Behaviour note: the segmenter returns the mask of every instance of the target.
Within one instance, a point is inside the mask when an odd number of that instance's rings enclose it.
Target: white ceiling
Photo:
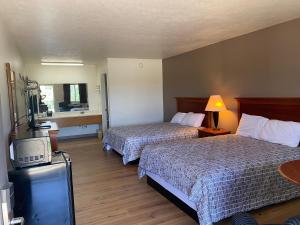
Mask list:
[[[16,41],[23,56],[27,62],[39,62],[43,59],[66,60],[70,59],[93,63],[105,57],[166,58],[204,46],[283,22],[300,17],[300,0],[295,0],[0,0],[0,16]]]

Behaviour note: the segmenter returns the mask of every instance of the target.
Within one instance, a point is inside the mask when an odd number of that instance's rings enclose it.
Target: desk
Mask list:
[[[291,182],[295,184],[300,185],[300,160],[294,160],[285,163],[279,166],[278,170],[281,175],[285,178]]]
[[[51,148],[53,152],[58,150],[57,143],[57,136],[59,132],[59,128],[55,122],[50,122],[46,123],[48,124],[52,127],[48,129],[40,129],[32,130],[34,129],[29,129],[27,125],[26,125],[16,128],[15,133],[14,131],[11,135],[11,139],[13,140],[20,139],[34,138],[43,137],[49,137],[50,139],[51,144]]]

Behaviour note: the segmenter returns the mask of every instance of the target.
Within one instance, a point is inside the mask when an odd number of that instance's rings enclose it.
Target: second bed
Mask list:
[[[107,150],[112,149],[122,155],[124,165],[132,161],[139,159],[142,151],[145,145],[152,144],[162,143],[167,142],[172,142],[176,140],[181,140],[194,138],[198,138],[198,128],[195,127],[182,125],[177,123],[172,123],[166,122],[164,123],[159,123],[127,126],[111,128],[107,130],[104,136],[103,142],[104,146]],[[201,113],[206,114],[205,109],[208,99],[206,98],[176,98],[177,102],[177,112],[188,112]],[[208,116],[206,115],[202,123],[202,126],[208,126],[209,120]]]

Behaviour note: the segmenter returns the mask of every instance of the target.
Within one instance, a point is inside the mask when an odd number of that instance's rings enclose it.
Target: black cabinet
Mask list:
[[[52,162],[48,164],[14,170],[9,172],[9,179],[14,185],[15,202],[14,213],[16,217],[20,216],[24,217],[26,225],[75,225],[75,218],[72,181],[72,169],[70,157],[64,153],[56,153],[52,158]]]

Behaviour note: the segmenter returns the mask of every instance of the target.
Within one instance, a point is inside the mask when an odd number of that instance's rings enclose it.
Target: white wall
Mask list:
[[[6,156],[7,151],[6,150],[7,148],[5,138],[6,140],[6,136],[3,131],[4,128],[2,120],[3,115],[2,114],[2,110],[1,97],[0,100],[0,104],[1,108],[0,115],[0,152],[0,189],[3,189],[7,187],[8,180],[7,173],[7,166],[6,162],[7,154]],[[0,218],[1,216],[1,211],[0,213]],[[1,198],[0,201],[1,203]],[[1,217],[0,219],[1,220]],[[0,223],[1,225],[1,222]]]
[[[99,92],[96,91],[97,85],[101,85],[97,75],[97,69],[96,65],[72,66],[43,66],[39,64],[26,64],[25,67],[25,71],[29,78],[37,81],[41,84],[50,84],[73,83],[87,83],[88,87],[88,94],[89,110],[94,111],[101,112],[101,101]]]
[[[8,145],[8,137],[11,129],[10,124],[10,116],[8,96],[8,92],[6,80],[5,63],[7,62],[11,63],[12,67],[16,72],[20,72],[22,69],[22,61],[18,50],[0,20],[0,81],[0,140],[0,189],[7,185],[7,166],[6,161]]]
[[[116,126],[159,122],[163,121],[163,100],[162,77],[162,60],[156,59],[136,59],[114,58],[108,58],[107,62],[108,84],[109,100],[110,122],[112,127]]]

